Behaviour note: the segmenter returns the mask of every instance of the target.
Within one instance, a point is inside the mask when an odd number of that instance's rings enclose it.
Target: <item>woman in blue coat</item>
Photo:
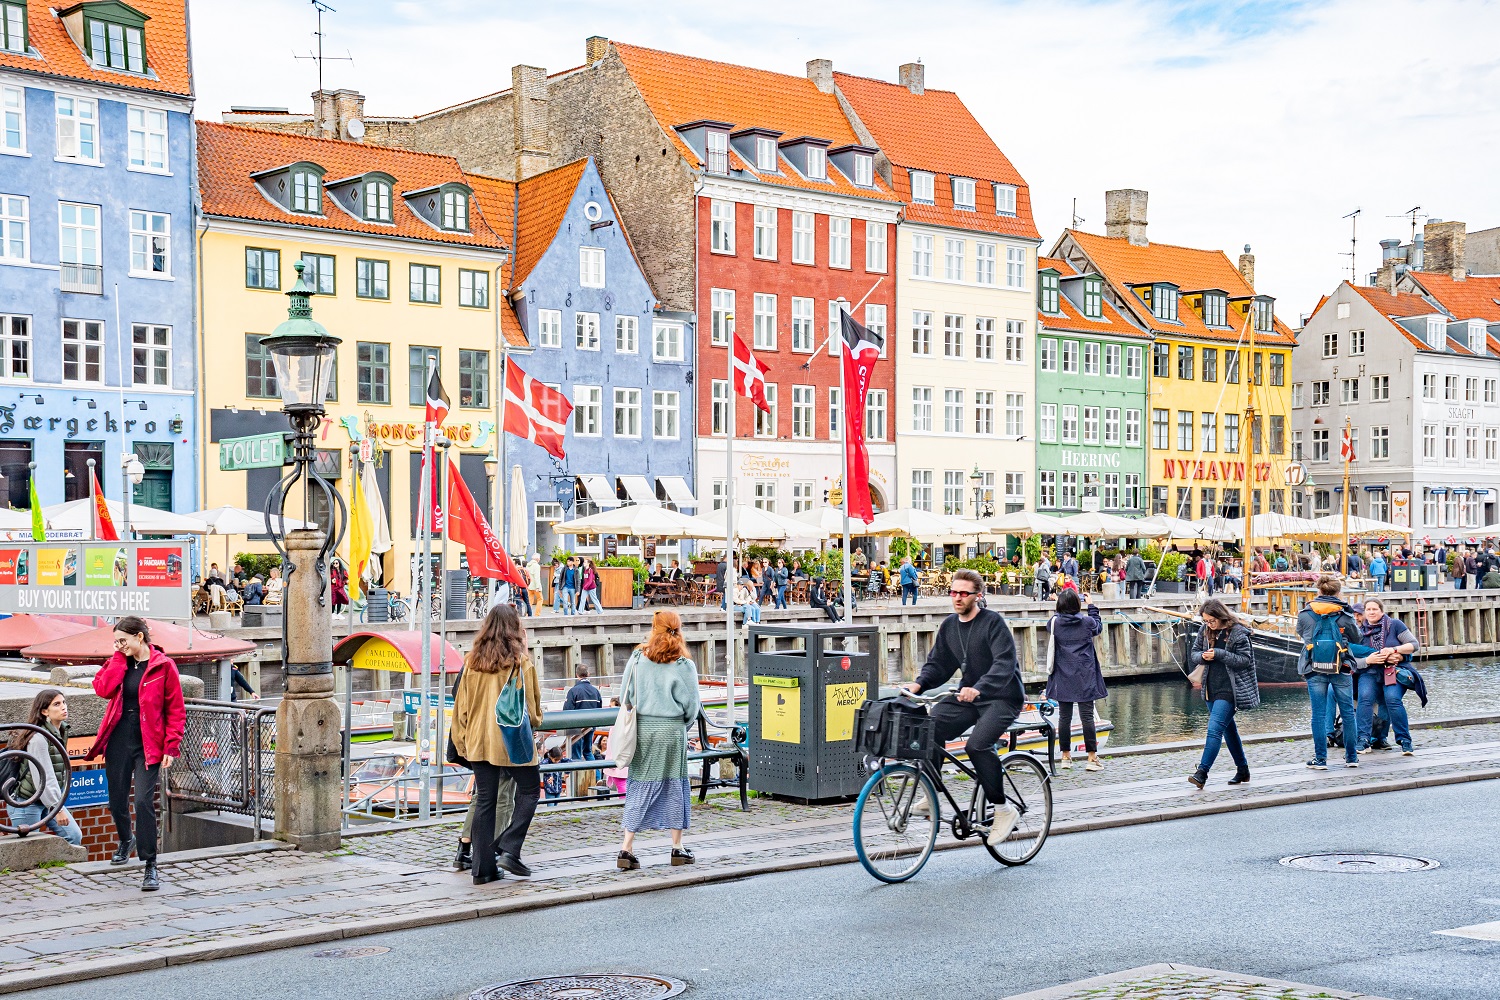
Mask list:
[[[1071,730],[1073,711],[1076,704],[1083,729],[1085,748],[1088,755],[1087,771],[1098,771],[1103,768],[1098,759],[1094,709],[1094,703],[1108,694],[1093,640],[1103,629],[1099,612],[1089,601],[1086,615],[1082,610],[1079,593],[1070,588],[1058,595],[1055,615],[1047,622],[1051,636],[1051,667],[1046,688],[1046,696],[1059,704],[1059,741],[1061,752],[1061,767],[1070,768],[1072,747]]]

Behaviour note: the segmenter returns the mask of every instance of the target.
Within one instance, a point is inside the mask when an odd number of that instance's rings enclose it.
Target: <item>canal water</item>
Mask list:
[[[1200,694],[1183,681],[1168,677],[1134,682],[1110,682],[1108,697],[1098,707],[1099,714],[1115,724],[1108,743],[1114,747],[1202,738],[1207,722],[1207,707]],[[1459,658],[1418,663],[1428,688],[1429,702],[1424,709],[1413,692],[1404,701],[1412,721],[1485,713],[1500,713],[1500,657],[1470,660]],[[1305,687],[1294,685],[1261,686],[1261,707],[1237,714],[1237,722],[1242,735],[1309,729],[1310,707]]]

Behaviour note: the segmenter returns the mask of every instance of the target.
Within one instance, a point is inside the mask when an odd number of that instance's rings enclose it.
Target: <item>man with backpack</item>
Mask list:
[[[1337,576],[1324,575],[1317,582],[1318,595],[1297,617],[1297,631],[1303,643],[1297,669],[1307,682],[1312,712],[1311,726],[1315,753],[1306,765],[1311,769],[1326,770],[1328,753],[1327,739],[1334,703],[1343,721],[1342,730],[1346,767],[1358,768],[1358,733],[1353,696],[1353,673],[1363,665],[1363,659],[1373,650],[1363,644],[1363,636],[1350,606],[1340,598],[1341,582]]]

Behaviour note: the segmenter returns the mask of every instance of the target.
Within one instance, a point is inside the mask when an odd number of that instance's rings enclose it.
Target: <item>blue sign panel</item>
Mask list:
[[[103,767],[86,770],[74,770],[71,774],[70,786],[65,805],[70,809],[106,804],[108,800],[108,787],[106,771]]]
[[[407,690],[402,692],[405,713],[409,715],[415,715],[419,714],[422,696],[420,691]],[[449,711],[454,707],[454,700],[452,696],[445,696],[442,700],[443,707]],[[427,697],[429,707],[437,707],[439,699],[437,693],[429,693]]]

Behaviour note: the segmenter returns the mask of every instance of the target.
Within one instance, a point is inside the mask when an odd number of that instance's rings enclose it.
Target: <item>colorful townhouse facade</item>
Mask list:
[[[1297,342],[1291,330],[1274,315],[1275,300],[1254,288],[1254,258],[1247,247],[1236,268],[1222,252],[1151,243],[1147,238],[1147,192],[1133,189],[1106,192],[1106,234],[1102,236],[1071,229],[1063,232],[1049,256],[1068,262],[1077,272],[1100,274],[1106,300],[1123,318],[1152,337],[1147,365],[1150,512],[1190,518],[1220,515],[1234,519],[1244,517],[1246,502],[1253,513],[1290,511],[1285,468],[1290,460],[1291,353]],[[1244,419],[1253,402],[1254,421]]]
[[[657,503],[683,510],[696,509],[693,481],[695,399],[692,372],[694,357],[690,317],[664,312],[637,261],[623,223],[592,160],[585,158],[513,182],[469,175],[480,203],[514,247],[514,264],[507,269],[506,297],[528,346],[511,350],[510,361],[529,377],[562,391],[575,405],[562,461],[531,441],[509,434],[505,441],[505,464],[511,471],[505,488],[513,491],[518,476],[526,506],[523,517],[510,518],[527,536],[507,538],[513,553],[538,552],[544,559],[558,547],[599,557],[604,541],[598,536],[561,536],[552,525],[627,503]],[[644,539],[616,538],[619,555],[643,555]],[[655,543],[655,558],[665,562],[680,555],[676,540]]]
[[[1104,276],[1059,258],[1042,258],[1038,263],[1036,373],[1036,511],[1057,516],[1097,510],[1129,517],[1144,513],[1148,498],[1146,419],[1148,395],[1146,361],[1151,349],[1151,335],[1130,322],[1104,296]]]
[[[1023,177],[954,92],[926,88],[924,66],[914,62],[899,67],[897,84],[833,71],[827,60],[809,62],[809,74],[817,83],[831,74],[835,92],[861,143],[876,149],[875,170],[903,202],[901,223],[897,226],[894,274],[897,313],[890,330],[896,381],[894,417],[899,504],[944,514],[983,517],[1024,507],[1035,466],[1036,249],[1040,239],[1032,217],[1030,191]]]
[[[122,463],[134,457],[145,467],[141,483],[132,487],[133,501],[162,509],[195,510],[199,504],[195,427],[200,360],[195,341],[193,89],[185,4],[179,0],[78,3],[54,8],[37,0],[6,0],[0,4],[0,473],[10,506],[28,507],[32,462],[42,505],[89,497],[88,462],[93,460],[104,495],[118,501],[123,493]]]
[[[337,350],[335,375],[318,441],[317,469],[348,497],[351,483],[351,448],[370,438],[393,547],[383,558],[384,580],[405,592],[414,564],[427,363],[433,361],[453,405],[444,426],[453,458],[472,494],[493,509],[485,461],[495,450],[500,352],[526,343],[501,293],[509,246],[474,197],[474,185],[453,158],[199,121],[197,128],[201,202],[200,350],[205,358],[201,434],[205,506],[232,505],[261,510],[284,468],[220,471],[218,443],[226,439],[288,431],[270,358],[259,342],[287,317],[287,291],[298,277],[313,290],[313,317],[342,341]],[[270,551],[270,541],[251,538],[251,550]]]

